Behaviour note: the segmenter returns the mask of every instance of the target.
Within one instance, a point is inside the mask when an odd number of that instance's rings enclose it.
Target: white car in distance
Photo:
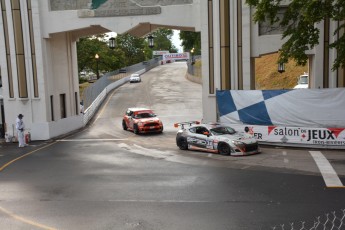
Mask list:
[[[141,78],[139,74],[131,74],[129,81],[130,83],[137,82],[141,82]]]
[[[298,78],[298,82],[296,86],[295,85],[294,89],[304,89],[309,88],[309,83],[308,74],[304,73],[304,74],[299,76]]]

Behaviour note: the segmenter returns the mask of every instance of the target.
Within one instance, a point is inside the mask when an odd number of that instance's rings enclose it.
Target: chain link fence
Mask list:
[[[196,60],[201,60],[201,55],[193,55],[193,56],[187,63],[187,73],[191,75],[201,76],[201,68],[199,68],[195,67],[195,64]]]
[[[283,224],[270,228],[273,230],[345,230],[345,209],[341,209],[343,210],[337,212],[335,211],[334,211],[330,213],[326,213],[324,216],[320,216],[316,217],[313,223],[307,223],[303,221],[296,223]]]

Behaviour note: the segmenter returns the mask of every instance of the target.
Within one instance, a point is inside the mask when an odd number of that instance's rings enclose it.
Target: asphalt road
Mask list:
[[[0,229],[115,229],[166,230],[281,229],[292,229],[290,223],[294,223],[294,229],[302,229],[300,221],[305,221],[306,226],[311,226],[318,217],[321,224],[326,223],[326,227],[344,222],[345,192],[344,187],[327,187],[324,178],[309,151],[319,151],[324,155],[335,171],[340,181],[345,185],[345,152],[341,151],[278,148],[262,146],[262,153],[254,156],[242,157],[221,156],[202,152],[184,151],[178,149],[175,143],[176,129],[172,126],[177,121],[202,120],[201,105],[201,86],[185,79],[186,63],[174,63],[158,67],[143,75],[141,83],[128,83],[114,91],[107,99],[92,123],[84,130],[50,144],[14,162],[0,172]],[[164,123],[164,134],[136,135],[129,131],[122,130],[121,124],[122,116],[128,107],[148,107],[154,110]],[[338,219],[332,223],[333,210]],[[327,222],[326,213],[330,214]],[[340,229],[344,229],[344,223]]]

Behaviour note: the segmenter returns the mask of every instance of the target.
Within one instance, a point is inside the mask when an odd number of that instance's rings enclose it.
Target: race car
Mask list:
[[[201,124],[195,120],[190,122],[183,122],[174,124],[175,127],[180,127],[180,130],[178,130],[176,138],[176,143],[178,147],[182,150],[198,150],[221,154],[222,155],[230,155],[235,156],[250,155],[259,153],[260,151],[257,140],[249,134],[245,133],[239,133],[229,126],[217,123]]]
[[[154,132],[161,133],[163,132],[163,124],[161,120],[160,120],[152,110],[144,108],[128,108],[123,118],[122,122],[122,126],[124,130],[132,130],[135,134],[144,133],[150,133]]]
[[[140,75],[135,73],[136,74],[131,74],[129,81],[130,83],[137,82],[141,82],[141,78]]]

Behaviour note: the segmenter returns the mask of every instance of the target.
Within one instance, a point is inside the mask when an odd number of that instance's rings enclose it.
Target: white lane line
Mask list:
[[[289,163],[289,159],[288,159],[284,157],[284,160],[283,160],[285,164],[288,164]],[[282,154],[283,156],[287,156],[287,152],[285,151],[283,151]]]
[[[60,140],[56,140],[59,142],[85,142],[94,141],[92,142],[99,141],[123,141],[128,139],[62,139]]]
[[[324,180],[327,187],[343,187],[343,185],[337,174],[330,163],[329,162],[320,151],[309,151],[311,155],[315,161],[322,175]]]
[[[195,200],[107,200],[110,202],[130,202],[153,203],[215,203],[215,201],[211,201]]]

